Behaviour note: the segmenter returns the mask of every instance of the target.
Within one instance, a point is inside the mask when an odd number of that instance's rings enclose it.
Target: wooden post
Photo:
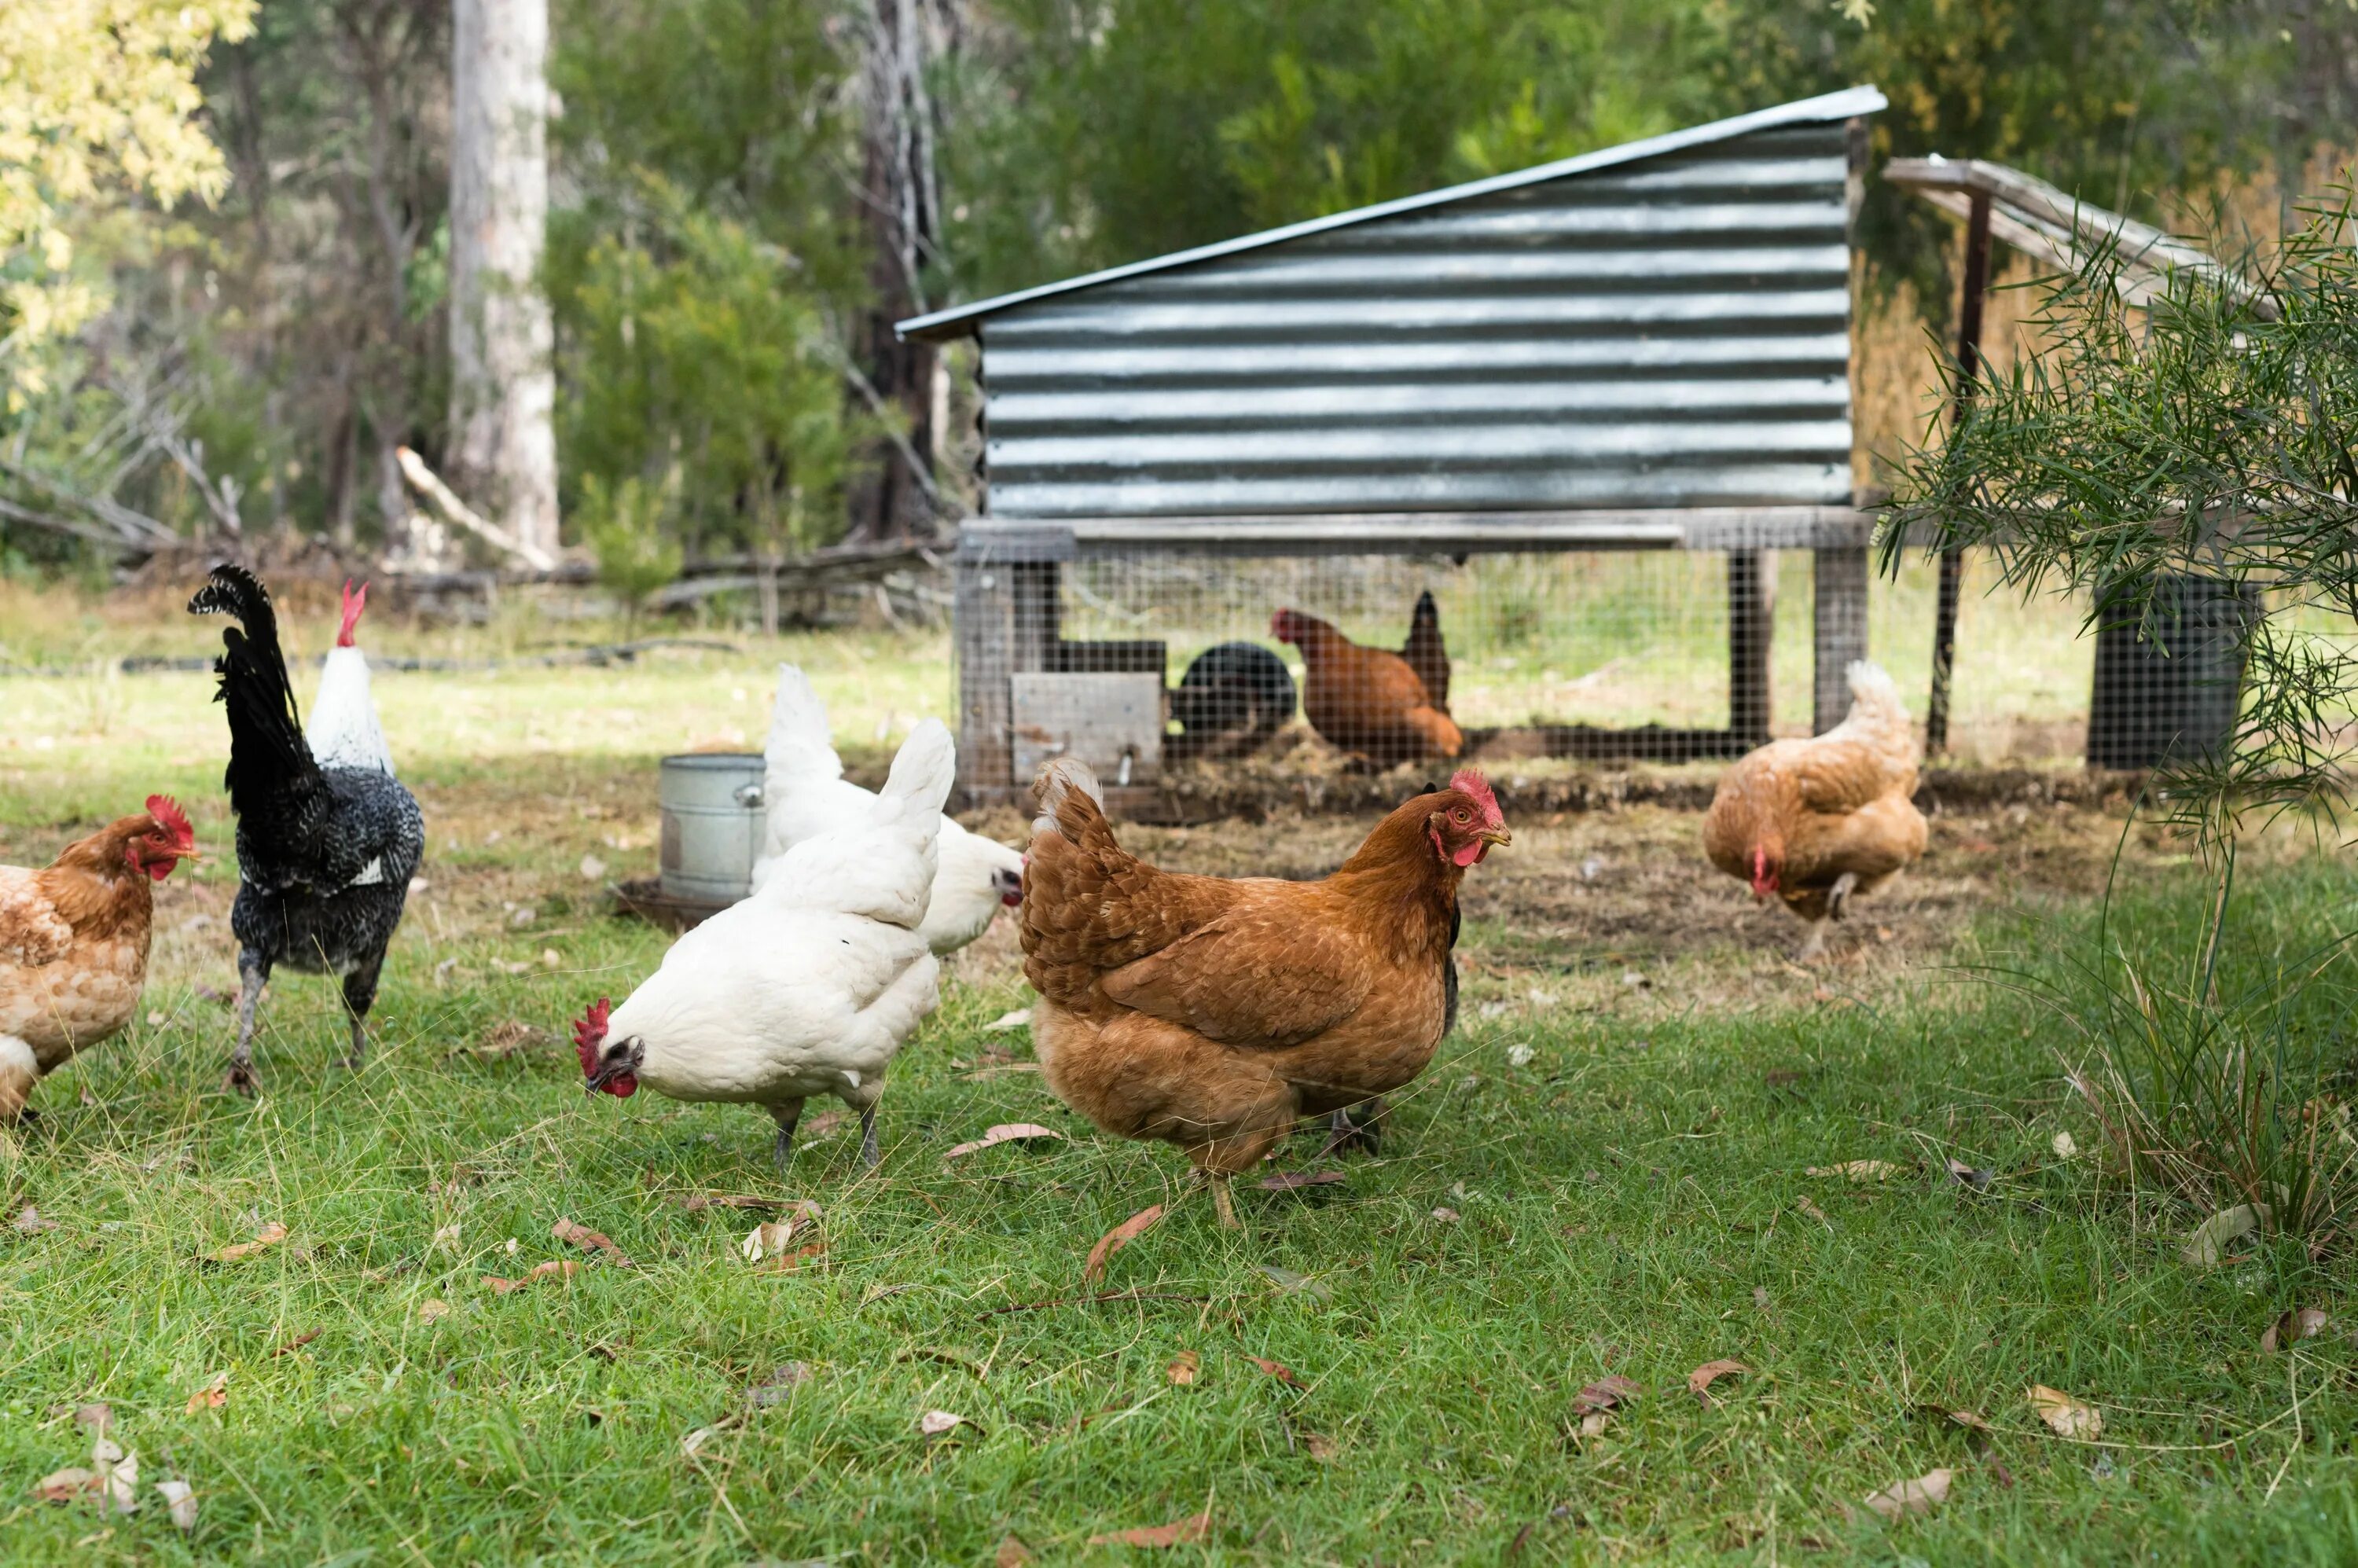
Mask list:
[[[756,559],[757,604],[762,633],[767,637],[775,637],[779,633],[780,611],[778,582],[778,559],[764,554]]]
[[[1729,697],[1729,730],[1736,741],[1747,747],[1766,742],[1770,731],[1770,661],[1774,593],[1769,579],[1770,557],[1760,549],[1740,549],[1728,551]]]
[[[962,796],[971,804],[980,790],[1003,789],[1013,784],[1010,655],[1015,645],[1014,567],[1004,561],[971,559],[963,548],[956,561],[953,577],[955,641],[958,694],[957,783]]]
[[[1858,546],[1817,548],[1813,553],[1813,731],[1822,734],[1844,719],[1850,701],[1846,675],[1847,665],[1868,655],[1868,547]]]
[[[1957,354],[1958,379],[1952,407],[1952,430],[1961,425],[1969,410],[1980,367],[1980,345],[1990,250],[1991,199],[1985,190],[1972,192],[1966,239]],[[1929,756],[1945,750],[1951,699],[1955,630],[1963,568],[1962,550],[1943,550],[1941,560],[1931,688],[1926,711],[1926,752]]]

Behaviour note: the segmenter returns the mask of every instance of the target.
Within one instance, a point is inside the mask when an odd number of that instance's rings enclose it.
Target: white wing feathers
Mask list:
[[[765,792],[768,802],[763,847],[752,871],[752,887],[757,894],[772,887],[781,874],[788,850],[848,821],[862,820],[877,797],[841,776],[841,762],[831,743],[827,715],[805,674],[793,665],[781,665],[766,751]],[[1020,889],[1022,861],[1020,851],[969,833],[947,816],[940,820],[934,887],[920,932],[935,953],[947,955],[980,935],[1003,901]]]
[[[954,751],[946,728],[928,719],[904,743],[884,792],[827,830],[794,847],[769,887],[698,925],[672,947],[659,970],[612,1012],[609,1035],[644,1043],[641,1078],[673,1098],[775,1104],[813,1093],[871,1094],[900,1044],[937,1001],[938,963],[916,932],[930,898],[940,816],[954,774]]]

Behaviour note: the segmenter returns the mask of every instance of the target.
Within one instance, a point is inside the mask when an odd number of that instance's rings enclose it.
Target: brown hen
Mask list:
[[[1352,643],[1330,623],[1291,609],[1280,609],[1271,619],[1271,636],[1301,647],[1305,667],[1302,710],[1314,730],[1331,744],[1385,766],[1418,758],[1455,758],[1465,747],[1462,732],[1413,665],[1400,654]],[[1428,643],[1412,630],[1410,648],[1445,683],[1447,667],[1445,652],[1433,663],[1432,654],[1440,651],[1437,618]]]
[[[1702,828],[1705,852],[1717,870],[1748,882],[1758,898],[1776,897],[1810,926],[1800,957],[1805,962],[1823,954],[1827,921],[1841,918],[1847,899],[1869,893],[1923,854],[1927,826],[1911,800],[1918,776],[1918,747],[1909,717],[1889,675],[1864,660],[1847,667],[1854,702],[1844,722],[1818,738],[1776,740],[1742,757],[1721,781]]]
[[[1458,928],[1457,892],[1466,869],[1510,838],[1489,785],[1470,770],[1394,809],[1335,874],[1317,883],[1165,872],[1130,855],[1117,844],[1087,766],[1065,757],[1044,768],[1022,912],[1025,972],[1039,994],[1032,1029],[1046,1080],[1063,1099],[1109,1133],[1175,1144],[1212,1185],[1223,1224],[1236,1224],[1226,1181],[1260,1160],[1302,1116],[1336,1113],[1403,1086],[1422,1073],[1454,1021],[1456,984],[1450,954]]]

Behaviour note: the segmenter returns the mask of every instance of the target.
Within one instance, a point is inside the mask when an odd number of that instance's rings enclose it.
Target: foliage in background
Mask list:
[[[2259,279],[2181,269],[2146,310],[2124,303],[2117,253],[2043,285],[2042,350],[1978,381],[1968,417],[1940,449],[1917,452],[1882,545],[1887,569],[1911,528],[1937,547],[1988,550],[2021,594],[2066,589],[2087,596],[2093,617],[2127,623],[2157,642],[2171,633],[2175,579],[2200,576],[2249,586],[2264,609],[2212,630],[2235,641],[2247,687],[2225,744],[2176,755],[2158,773],[2151,798],[2209,857],[2214,895],[2178,975],[2166,976],[2152,957],[2099,942],[2070,992],[2086,1017],[2093,1063],[2075,1080],[2135,1175],[2197,1202],[2266,1204],[2277,1226],[2316,1229],[2345,1212],[2357,1186],[2347,1109],[2317,1092],[2322,1065],[2288,1027],[2288,1013],[2342,946],[2281,960],[2244,984],[2223,990],[2219,978],[2232,934],[2237,844],[2255,824],[2294,811],[2334,822],[2349,800],[2349,737],[2358,681],[2358,259],[2350,246],[2353,201],[2315,209]]]
[[[614,495],[633,477],[670,497],[665,527],[691,553],[800,551],[841,533],[841,497],[861,423],[848,412],[839,355],[840,321],[861,290],[845,173],[852,130],[841,97],[849,63],[833,38],[834,6],[813,0],[576,0],[559,8],[560,43],[551,75],[568,107],[555,129],[568,190],[553,218],[548,271],[558,330],[560,474],[570,497],[594,480]]]
[[[75,331],[103,307],[103,282],[74,268],[74,228],[141,196],[168,209],[187,194],[213,200],[225,184],[223,161],[197,115],[202,101],[193,77],[216,38],[234,42],[250,32],[254,0],[15,0],[0,9],[0,377],[12,413],[44,384],[40,351],[52,340]]]
[[[680,547],[665,528],[668,493],[665,485],[645,483],[637,476],[627,477],[610,488],[600,477],[592,474],[582,481],[574,516],[596,557],[600,580],[621,599],[633,625],[648,596],[677,576],[684,559]]]

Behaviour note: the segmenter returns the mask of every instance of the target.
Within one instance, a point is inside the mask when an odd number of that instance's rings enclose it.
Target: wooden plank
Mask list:
[[[1048,671],[1056,668],[1055,651],[1061,641],[1061,566],[1052,561],[1020,561],[1000,569],[1011,579],[1013,598],[1013,640],[1009,645],[1010,672]]]
[[[1087,763],[1106,784],[1123,787],[1152,784],[1160,777],[1164,726],[1163,686],[1162,674],[1069,674],[1018,671],[1011,676],[1014,773],[1018,781],[1028,781],[1046,761],[1069,754]]]
[[[1952,413],[1952,426],[1961,425],[1969,411],[1980,369],[1982,327],[1989,266],[1992,200],[1987,193],[1976,189],[1972,196],[1963,264],[1956,357],[1957,378]],[[1961,551],[1952,548],[1942,552],[1930,689],[1926,711],[1926,755],[1936,755],[1945,749],[1952,689],[1955,635],[1963,563]]]
[[[1014,643],[1014,593],[1011,569],[1006,566],[979,566],[961,558],[954,568],[954,637],[959,697],[957,758],[960,797],[971,803],[986,798],[986,792],[1014,784],[1008,658]]]
[[[1816,550],[1813,560],[1813,733],[1823,733],[1843,720],[1851,701],[1844,672],[1851,662],[1868,657],[1868,611],[1869,568],[1867,548],[1862,546]]]
[[[1729,733],[1748,745],[1763,744],[1769,737],[1771,720],[1770,668],[1774,593],[1771,558],[1762,550],[1733,550],[1728,553],[1727,582],[1729,640]]]

